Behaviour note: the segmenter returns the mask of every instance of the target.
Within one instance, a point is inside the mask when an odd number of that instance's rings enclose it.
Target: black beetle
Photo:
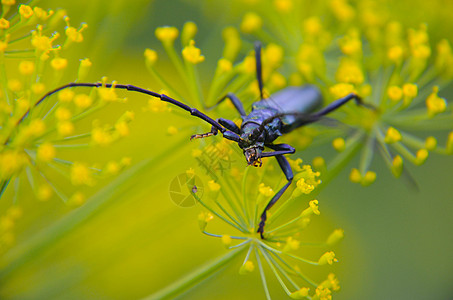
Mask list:
[[[284,155],[294,153],[295,149],[287,144],[273,144],[278,137],[304,125],[318,121],[325,115],[337,109],[352,99],[358,104],[365,105],[357,94],[352,93],[335,101],[323,108],[319,109],[322,104],[322,97],[318,88],[312,85],[308,85],[297,87],[288,87],[272,95],[268,100],[263,97],[263,86],[261,62],[261,43],[255,42],[256,71],[261,100],[253,103],[251,112],[247,114],[241,102],[234,94],[230,93],[218,101],[217,105],[228,98],[241,116],[243,121],[240,128],[231,120],[220,118],[215,120],[201,112],[165,95],[131,85],[94,83],[70,83],[53,90],[44,95],[35,105],[39,105],[44,99],[57,92],[70,87],[112,87],[146,94],[177,106],[187,111],[192,115],[199,118],[212,125],[210,132],[191,136],[191,139],[208,137],[216,134],[220,131],[224,138],[235,141],[242,150],[249,165],[262,166],[261,158],[274,156],[277,160],[288,181],[272,198],[262,213],[258,231],[263,239],[267,211],[275,204],[292,182],[293,178],[293,173],[289,164]],[[264,152],[265,147],[274,151]],[[29,113],[27,112],[19,122]]]

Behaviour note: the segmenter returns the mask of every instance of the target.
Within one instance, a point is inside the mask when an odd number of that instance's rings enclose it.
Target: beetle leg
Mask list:
[[[213,135],[217,135],[218,131],[218,129],[216,127],[212,126],[211,129],[211,131],[206,133],[200,134],[191,135],[190,140],[201,138],[205,138]]]
[[[267,217],[267,212],[279,199],[290,185],[293,179],[293,173],[288,161],[283,155],[277,155],[275,156],[280,166],[288,181],[273,197],[269,202],[265,208],[261,216],[261,220],[257,232],[259,232],[262,239],[264,239],[264,228]],[[286,145],[284,144],[279,144],[282,145]]]
[[[220,124],[231,131],[227,131],[229,130],[223,132],[224,138],[232,140],[238,142],[239,138],[240,130],[238,126],[232,121],[227,119],[221,118],[220,118],[216,121]],[[212,126],[210,132],[199,134],[192,135],[190,139],[205,138],[213,135],[217,135],[218,131],[216,127]]]
[[[268,157],[281,155],[286,154],[290,154],[295,153],[295,148],[287,144],[270,144],[268,145],[264,145],[272,149],[276,151],[274,151],[261,153],[261,157]]]
[[[218,118],[220,119],[217,119],[217,122],[229,130],[230,130],[237,134],[240,134],[240,129],[233,121],[226,119],[222,118]]]
[[[261,42],[257,41],[256,41],[254,45],[255,52],[256,72],[256,73],[259,89],[261,101],[262,100],[264,99],[263,90],[263,84],[262,69],[261,50],[262,47]]]
[[[329,113],[339,108],[351,100],[355,100],[355,101],[357,105],[366,106],[366,107],[375,109],[374,107],[368,104],[365,104],[361,98],[361,97],[354,93],[350,93],[350,94],[331,103],[327,106],[311,115],[309,115],[313,117],[316,119]]]
[[[235,143],[236,141],[238,144],[241,139],[239,135],[231,131],[230,131],[227,130],[222,133],[224,138],[228,139],[229,140],[235,141]]]
[[[247,115],[245,111],[242,103],[238,97],[233,93],[229,93],[227,94],[219,100],[217,102],[215,105],[208,107],[205,108],[208,110],[210,110],[214,108],[227,99],[231,101],[236,109],[242,117]]]

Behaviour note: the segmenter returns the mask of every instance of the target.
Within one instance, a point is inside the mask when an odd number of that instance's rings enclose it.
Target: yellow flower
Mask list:
[[[31,61],[21,61],[19,65],[19,72],[23,75],[32,75],[35,70],[35,63]]]
[[[247,33],[251,33],[256,31],[260,29],[262,25],[262,21],[260,16],[254,13],[250,12],[244,15],[242,22],[240,27],[243,32]]]
[[[150,49],[146,49],[144,53],[144,54],[147,64],[153,64],[157,61],[158,57],[157,52],[154,50]]]
[[[160,27],[156,29],[155,34],[157,38],[165,44],[172,44],[179,34],[178,30],[174,27]]]
[[[92,175],[93,171],[85,164],[84,163],[74,162],[74,163],[71,168],[71,174],[70,172],[71,180],[72,184],[76,186],[81,185],[93,185],[94,183],[94,179]]]
[[[248,260],[241,266],[239,273],[242,275],[253,272],[255,268],[255,267],[252,261]]]
[[[10,22],[7,20],[3,18],[1,18],[0,21],[0,29],[8,29],[10,26]]]
[[[51,65],[53,69],[57,70],[61,70],[66,68],[67,66],[67,59],[62,58],[58,57],[56,58],[55,58],[51,61]]]
[[[84,94],[78,94],[74,97],[73,98],[74,93],[65,96],[66,99],[70,99],[74,98],[74,104],[78,107],[83,109],[87,108],[91,106],[93,102],[92,98],[88,95]]]
[[[69,41],[79,43],[83,41],[83,37],[82,32],[84,30],[89,26],[85,23],[82,24],[80,29],[78,30],[74,27],[70,26],[69,21],[70,20],[69,17],[65,17],[65,21],[67,25],[66,28],[65,33]]]
[[[33,15],[33,11],[31,7],[30,6],[21,4],[19,7],[19,12],[20,16],[26,19],[28,19]]]
[[[445,99],[441,98],[437,95],[438,91],[438,87],[437,86],[433,88],[433,92],[430,94],[426,100],[426,105],[428,110],[428,114],[432,117],[437,114],[444,112],[446,110],[447,104]]]
[[[39,146],[37,150],[37,159],[44,162],[48,162],[52,160],[56,157],[56,151],[53,145],[49,143],[44,143]]]
[[[326,241],[326,244],[329,246],[331,246],[337,243],[344,238],[344,230],[342,229],[335,229],[329,236]]]
[[[396,129],[392,127],[389,127],[387,131],[387,133],[385,137],[385,142],[390,144],[391,143],[395,143],[401,141],[402,137],[400,132]]]
[[[341,152],[345,150],[345,142],[343,138],[337,138],[333,140],[332,144],[333,148],[339,152]]]
[[[205,59],[203,55],[201,55],[201,51],[199,48],[195,47],[195,42],[192,40],[191,40],[188,46],[185,47],[182,51],[183,56],[185,60],[193,64],[197,64],[204,61],[204,59]]]
[[[330,252],[327,252],[323,255],[322,255],[318,261],[318,264],[321,265],[329,264],[332,265],[333,263],[338,261],[335,257],[335,253],[332,251],[328,251]]]

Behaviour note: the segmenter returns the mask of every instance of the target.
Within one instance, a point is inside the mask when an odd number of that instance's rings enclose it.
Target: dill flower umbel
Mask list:
[[[156,37],[160,40],[180,79],[184,83],[184,88],[177,88],[159,72],[157,65],[159,61],[158,54],[155,50],[146,49],[144,53],[146,65],[150,73],[159,85],[166,93],[183,102],[201,108],[207,108],[215,105],[217,100],[229,93],[234,93],[241,99],[252,102],[260,95],[256,81],[255,60],[252,48],[246,57],[236,63],[242,42],[236,29],[229,27],[225,28],[222,35],[225,43],[222,56],[218,59],[214,74],[210,80],[209,88],[205,89],[201,86],[202,77],[197,70],[197,65],[204,62],[204,56],[194,40],[197,29],[195,23],[189,22],[184,25],[181,35],[181,56],[175,43],[179,34],[178,28],[172,27],[161,27],[156,30]],[[287,81],[275,70],[280,66],[283,59],[281,47],[271,44],[263,49],[263,76],[270,79],[270,84],[266,86],[271,92],[284,86]],[[167,108],[167,104],[158,101],[150,100],[150,111],[162,111],[161,106]],[[228,110],[227,114],[234,113],[229,102],[220,104]]]
[[[289,84],[298,85],[309,83],[319,87],[328,103],[353,92],[359,95],[375,109],[368,109],[348,105],[331,115],[340,122],[334,129],[316,128],[304,128],[300,130],[306,137],[293,142],[296,146],[306,147],[320,136],[322,141],[332,140],[332,145],[338,153],[327,165],[323,180],[326,183],[360,150],[360,160],[358,168],[352,168],[350,176],[351,181],[365,185],[373,183],[377,176],[370,168],[375,152],[379,153],[392,173],[397,177],[404,173],[404,163],[409,162],[415,165],[422,165],[432,152],[451,155],[451,134],[437,142],[435,131],[446,130],[453,132],[453,119],[448,101],[438,94],[451,81],[453,74],[453,54],[450,43],[446,38],[432,44],[426,24],[411,28],[397,20],[391,10],[377,1],[364,0],[355,5],[346,1],[327,1],[325,6],[311,6],[303,1],[283,1],[269,1],[267,5],[263,3],[248,3],[250,12],[244,14],[240,27],[243,32],[268,43],[280,44],[288,60],[284,65],[288,68]],[[260,17],[262,26],[251,26],[258,23],[249,17],[253,14]],[[281,17],[282,22],[275,22],[276,14]],[[420,135],[421,130],[430,131]]]
[[[276,184],[275,170],[272,164],[268,164],[260,170],[247,168],[241,178],[233,171],[224,173],[209,183],[210,194],[206,197],[200,198],[196,193],[192,194],[206,210],[200,213],[198,220],[201,231],[209,236],[218,238],[228,250],[245,254],[239,273],[244,275],[259,270],[267,299],[271,298],[268,288],[263,266],[267,264],[287,295],[295,299],[328,299],[324,296],[340,289],[339,283],[334,274],[330,273],[325,281],[316,281],[304,272],[304,264],[317,266],[330,265],[338,261],[333,251],[321,252],[317,258],[309,259],[300,256],[299,254],[303,248],[317,246],[321,249],[330,247],[343,238],[343,231],[339,229],[335,230],[324,242],[314,243],[303,242],[303,232],[309,224],[312,217],[320,214],[318,199],[307,202],[307,207],[297,216],[285,221],[283,215],[288,209],[291,202],[307,198],[320,182],[318,178],[320,174],[312,171],[310,166],[306,165],[300,166],[301,160],[291,162],[297,169],[297,187],[289,198],[283,203],[269,216],[265,233],[265,239],[262,239],[256,231],[260,220],[260,214],[277,189]],[[215,234],[207,231],[207,224],[219,221],[229,225],[229,229],[222,230],[234,230],[232,234]],[[272,182],[274,186],[268,186],[260,180]]]
[[[108,103],[123,100],[117,97],[113,89],[100,89],[95,93],[87,94],[70,90],[63,91],[56,97],[42,100],[45,92],[61,84],[65,71],[74,67],[74,61],[64,56],[72,44],[83,42],[83,31],[88,27],[84,23],[78,28],[71,26],[70,21],[64,10],[45,10],[39,7],[22,4],[15,6],[14,2],[2,1],[2,16],[0,23],[0,197],[10,187],[12,203],[17,203],[21,196],[21,190],[31,189],[38,200],[47,200],[54,195],[70,204],[80,205],[85,197],[81,187],[95,185],[96,179],[116,173],[128,164],[128,160],[112,161],[104,167],[81,161],[74,161],[63,158],[70,151],[93,146],[107,146],[117,139],[128,134],[128,124],[133,118],[133,112],[127,112],[113,125],[105,125],[95,120],[91,131],[82,128],[77,124],[82,120]],[[82,59],[79,64],[77,80],[84,80],[91,66],[90,59]],[[66,188],[66,184],[57,183],[54,178],[65,177],[72,188]],[[67,25],[64,30],[60,30],[63,24]]]
[[[307,245],[300,241],[302,230],[309,225],[310,218],[320,214],[318,200],[311,199],[299,215],[285,222],[281,222],[282,216],[286,214],[291,203],[302,199],[307,199],[320,183],[320,173],[312,170],[311,166],[301,165],[302,161],[288,159],[295,173],[294,180],[296,187],[289,198],[268,215],[263,240],[257,232],[263,210],[279,188],[282,172],[272,163],[267,164],[260,170],[252,170],[248,167],[244,173],[233,163],[244,159],[241,150],[226,139],[213,139],[210,144],[205,138],[201,143],[201,147],[192,151],[192,155],[210,179],[207,186],[208,192],[202,197],[197,193],[198,187],[189,188],[196,200],[207,209],[199,215],[198,222],[203,233],[207,235],[219,238],[226,248],[239,252],[243,250],[248,252],[239,273],[246,274],[258,269],[262,278],[266,296],[270,297],[263,268],[264,262],[269,266],[287,294],[294,298],[311,297],[315,299],[322,293],[328,294],[339,289],[338,281],[332,273],[325,281],[316,281],[302,272],[303,268],[296,265],[298,263],[314,265],[330,265],[337,261],[333,251],[321,252],[311,260],[292,253]],[[222,56],[218,61],[211,83],[206,90],[200,85],[201,77],[197,71],[197,65],[204,62],[203,52],[194,41],[196,25],[190,22],[185,24],[181,34],[181,50],[179,55],[176,44],[179,32],[175,27],[160,27],[155,32],[156,36],[161,42],[185,89],[178,89],[158,71],[159,58],[156,50],[148,49],[144,52],[146,65],[152,76],[168,94],[180,101],[195,106],[215,109],[208,114],[213,116],[217,110],[222,110],[222,117],[229,117],[240,126],[237,113],[230,103],[215,104],[227,93],[235,93],[247,107],[260,96],[256,78],[256,65],[253,51],[236,64],[241,42],[238,31],[228,26],[223,32],[225,44]],[[283,62],[283,49],[275,44],[270,44],[263,48],[263,76],[266,81],[266,96],[286,85],[286,80],[277,70]],[[150,99],[146,110],[158,113],[174,113],[180,115],[179,110],[159,100]],[[236,231],[226,234],[212,234],[205,229],[211,220],[220,220]],[[337,235],[315,245],[322,247],[332,246],[340,238],[337,230]],[[171,126],[168,131],[179,135],[188,129]],[[195,127],[203,123],[186,114],[180,114],[190,118]],[[305,282],[303,286],[295,281],[300,279]],[[192,136],[194,128],[190,126],[190,134],[185,133]],[[258,172],[253,177],[250,172]]]
[[[301,131],[285,138],[299,150],[322,143],[331,143],[336,153],[329,158],[316,157],[313,161],[313,169],[321,171],[322,183],[312,193],[317,193],[355,157],[359,156],[355,167],[350,171],[350,181],[366,186],[372,184],[380,175],[375,172],[372,164],[375,154],[379,154],[394,176],[407,176],[405,164],[422,165],[431,153],[452,154],[453,123],[450,103],[442,97],[442,88],[451,81],[451,47],[448,39],[442,40],[433,37],[430,25],[407,24],[391,10],[392,4],[379,1],[319,1],[315,3],[308,1],[257,1],[239,0],[226,2],[225,9],[231,9],[231,2],[241,8],[233,11],[244,16],[236,27],[251,40],[261,40],[265,45],[274,44],[281,49],[280,71],[286,79],[281,88],[291,85],[313,84],[320,88],[327,104],[351,92],[359,94],[372,107],[356,107],[350,103],[332,115],[334,127],[328,128],[316,125],[299,129]],[[332,296],[321,287],[316,290],[318,297],[328,299]],[[232,238],[219,233],[219,238],[230,246]],[[257,269],[254,264],[246,263],[240,271]],[[263,192],[269,191],[268,186],[257,183],[256,188]],[[270,86],[269,77],[265,77],[265,86]],[[231,69],[231,64],[222,64],[226,70]],[[241,100],[252,101],[253,98],[241,97]],[[406,12],[406,19],[412,15]],[[305,290],[301,290],[301,294],[305,295]]]

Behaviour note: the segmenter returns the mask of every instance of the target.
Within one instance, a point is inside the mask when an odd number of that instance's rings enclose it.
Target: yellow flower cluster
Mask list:
[[[305,245],[301,238],[300,232],[305,229],[310,222],[311,218],[320,214],[318,199],[308,201],[308,206],[297,217],[282,223],[278,222],[291,203],[310,194],[321,182],[318,178],[321,174],[312,170],[311,166],[302,164],[302,159],[293,160],[288,157],[288,162],[296,173],[294,178],[297,187],[286,201],[281,201],[277,208],[268,212],[264,233],[265,239],[261,239],[260,235],[256,231],[261,221],[260,216],[264,208],[275,194],[276,188],[268,183],[256,181],[265,178],[274,178],[276,171],[273,164],[266,163],[266,167],[253,169],[249,168],[241,176],[233,167],[229,173],[211,168],[205,164],[199,164],[208,171],[212,179],[208,183],[209,194],[207,198],[199,196],[197,192],[192,195],[206,210],[199,215],[198,221],[201,231],[209,236],[218,238],[226,248],[233,250],[244,249],[248,252],[239,270],[239,274],[246,275],[258,269],[263,273],[263,261],[268,264],[271,269],[279,269],[282,274],[274,273],[278,280],[282,275],[292,280],[292,288],[282,282],[282,287],[291,298],[298,299],[308,297],[310,288],[299,286],[296,282],[299,277],[312,284],[315,291],[313,298],[339,289],[338,279],[331,273],[325,281],[317,283],[303,274],[296,262],[318,266],[333,264],[337,259],[333,251],[327,251],[316,260],[311,260],[300,257],[297,253],[303,249]],[[223,221],[241,234],[215,234],[207,231],[207,224],[212,221]],[[318,246],[331,247],[341,240],[345,234],[342,229],[336,229]],[[207,154],[205,149],[201,150],[197,149],[191,155],[200,161]],[[242,195],[240,197],[236,192],[244,182]],[[273,256],[278,257],[278,261],[269,258]],[[228,152],[228,156],[234,156],[234,152]],[[283,272],[282,265],[287,266]],[[206,149],[213,148],[209,144]],[[258,175],[250,175],[256,171]],[[256,188],[249,187],[256,184]]]
[[[290,84],[299,85],[307,83],[315,84],[321,89],[328,103],[352,93],[358,94],[368,106],[356,108],[351,103],[341,108],[342,114],[337,113],[333,116],[349,126],[338,128],[346,130],[331,142],[338,153],[338,159],[357,153],[354,149],[361,148],[362,157],[359,168],[352,170],[350,180],[369,186],[376,178],[376,174],[369,169],[376,144],[384,150],[380,152],[394,175],[400,176],[404,159],[418,165],[422,164],[432,151],[443,154],[450,153],[448,143],[443,147],[435,141],[426,147],[424,138],[410,132],[421,127],[453,131],[453,119],[448,101],[439,95],[440,88],[453,79],[453,52],[448,39],[442,39],[434,45],[430,40],[429,28],[424,24],[414,28],[407,28],[403,22],[395,20],[394,16],[398,9],[392,10],[371,0],[363,0],[358,3],[344,0],[328,0],[328,7],[310,7],[298,1],[279,1],[264,0],[259,3],[248,3],[249,12],[245,13],[239,27],[242,31],[270,44],[277,43],[285,48],[288,72],[285,77],[290,78]],[[286,22],[278,24],[274,22],[276,15]],[[305,147],[307,142],[302,140],[298,146]],[[424,102],[426,110],[420,109]],[[324,172],[325,176],[330,177],[329,172]]]
[[[46,92],[59,85],[64,72],[71,68],[74,60],[65,56],[72,43],[79,43],[83,41],[83,31],[88,25],[82,24],[79,29],[71,26],[64,10],[53,11],[21,4],[17,7],[20,18],[0,19],[0,74],[0,128],[0,196],[6,192],[18,194],[11,190],[7,190],[9,183],[15,182],[16,190],[28,181],[36,197],[41,200],[46,200],[55,195],[67,203],[82,203],[84,198],[79,186],[95,184],[95,178],[115,174],[126,166],[126,162],[106,164],[105,169],[93,168],[82,162],[73,162],[63,158],[67,153],[66,149],[75,149],[92,145],[108,145],[119,138],[129,134],[129,123],[134,117],[130,111],[121,116],[113,127],[94,122],[91,132],[80,132],[77,122],[103,106],[108,102],[124,100],[118,98],[114,88],[100,88],[97,95],[81,93],[68,89],[61,91],[54,97],[42,99]],[[66,174],[76,191],[62,191],[54,179],[56,169],[59,174]],[[91,66],[90,59],[82,59],[79,65],[78,80],[83,80],[87,75]],[[3,16],[7,16],[14,2],[2,1]],[[22,41],[26,42],[31,46],[25,49]],[[66,25],[63,35],[58,32]]]

